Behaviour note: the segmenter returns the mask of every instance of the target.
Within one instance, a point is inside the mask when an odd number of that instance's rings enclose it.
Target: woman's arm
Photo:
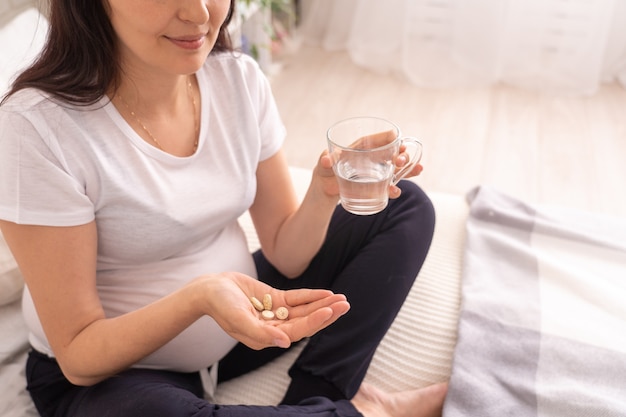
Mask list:
[[[191,296],[184,291],[180,291],[145,308],[130,314],[116,318],[106,319],[96,289],[96,226],[94,222],[84,225],[72,227],[51,227],[18,225],[7,222],[0,222],[1,229],[18,263],[30,292],[47,338],[64,373],[72,383],[83,385],[89,385],[128,367],[154,351],[174,337],[200,316],[190,303],[181,302],[183,298]]]
[[[165,344],[203,315],[210,315],[230,335],[255,349],[271,346],[287,347],[292,342],[311,335],[330,324],[350,308],[344,296],[327,291],[309,290],[279,291],[245,275],[233,272],[198,277],[177,291],[138,310],[113,318],[106,318],[96,290],[96,271],[97,235],[95,223],[72,227],[29,226],[0,221],[0,228],[23,274],[47,338],[63,372],[72,383],[79,385],[92,385],[129,367]],[[267,322],[261,319],[250,303],[249,296],[261,297],[270,292],[278,305],[288,306],[291,320],[284,322]]]
[[[287,277],[295,277],[301,274],[306,268],[323,243],[331,216],[338,202],[338,186],[332,170],[330,160],[324,153],[313,172],[310,186],[301,204],[298,203],[283,152],[281,151],[272,157],[260,163],[257,172],[257,194],[250,211],[264,253],[268,260]]]
[[[250,211],[264,254],[273,265],[287,277],[297,277],[306,269],[312,259],[319,250],[324,241],[331,216],[337,205],[339,198],[338,184],[332,168],[332,162],[326,150],[322,153],[312,174],[311,183],[300,206],[298,204],[286,161],[283,152],[279,151],[276,155],[260,163],[257,172],[257,194]],[[403,147],[395,162],[399,170],[409,161]],[[404,177],[418,176],[422,170],[422,164],[416,164]],[[390,185],[389,198],[399,198],[400,190],[396,185]]]

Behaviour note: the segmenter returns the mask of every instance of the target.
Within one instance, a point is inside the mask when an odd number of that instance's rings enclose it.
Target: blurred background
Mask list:
[[[528,202],[550,204],[626,217],[626,2],[621,0],[389,0],[302,0],[296,2],[275,0],[270,61],[261,61],[272,82],[274,93],[288,130],[286,149],[291,164],[311,169],[325,146],[325,130],[338,119],[359,115],[372,115],[387,118],[397,123],[405,134],[417,136],[424,142],[423,174],[415,180],[428,191],[463,194],[478,184],[488,184]]]

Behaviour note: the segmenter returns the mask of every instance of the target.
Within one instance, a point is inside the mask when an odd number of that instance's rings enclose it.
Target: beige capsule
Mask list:
[[[275,314],[277,318],[281,320],[285,320],[288,318],[289,314],[288,309],[285,307],[280,307],[276,309]]]
[[[251,298],[250,296],[250,300],[255,309],[259,311],[263,311],[264,310],[264,306],[262,302],[258,299],[256,297],[252,296]]]
[[[273,306],[272,299],[272,298],[270,294],[266,294],[263,296],[263,300],[262,303],[265,310],[272,310],[272,304]]]

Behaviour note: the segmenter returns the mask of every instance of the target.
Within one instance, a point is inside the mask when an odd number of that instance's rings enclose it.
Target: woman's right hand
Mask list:
[[[312,335],[331,324],[348,311],[350,307],[345,296],[328,290],[300,289],[284,291],[273,288],[268,285],[241,273],[229,272],[220,274],[208,275],[199,278],[194,282],[203,286],[204,291],[196,292],[199,296],[196,301],[229,335],[253,349],[260,349],[276,346],[286,348],[292,343]],[[274,310],[280,306],[288,308],[289,314],[288,320],[264,320],[249,299],[253,296],[261,300],[265,294],[271,294]]]

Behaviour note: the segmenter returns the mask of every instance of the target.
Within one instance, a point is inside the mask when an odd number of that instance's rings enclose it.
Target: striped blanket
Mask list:
[[[468,220],[462,286],[462,299],[458,338],[453,361],[449,392],[444,409],[444,417],[470,416],[605,417],[626,416],[626,220],[561,209],[526,204],[488,187],[478,187],[469,193],[470,214]]]

